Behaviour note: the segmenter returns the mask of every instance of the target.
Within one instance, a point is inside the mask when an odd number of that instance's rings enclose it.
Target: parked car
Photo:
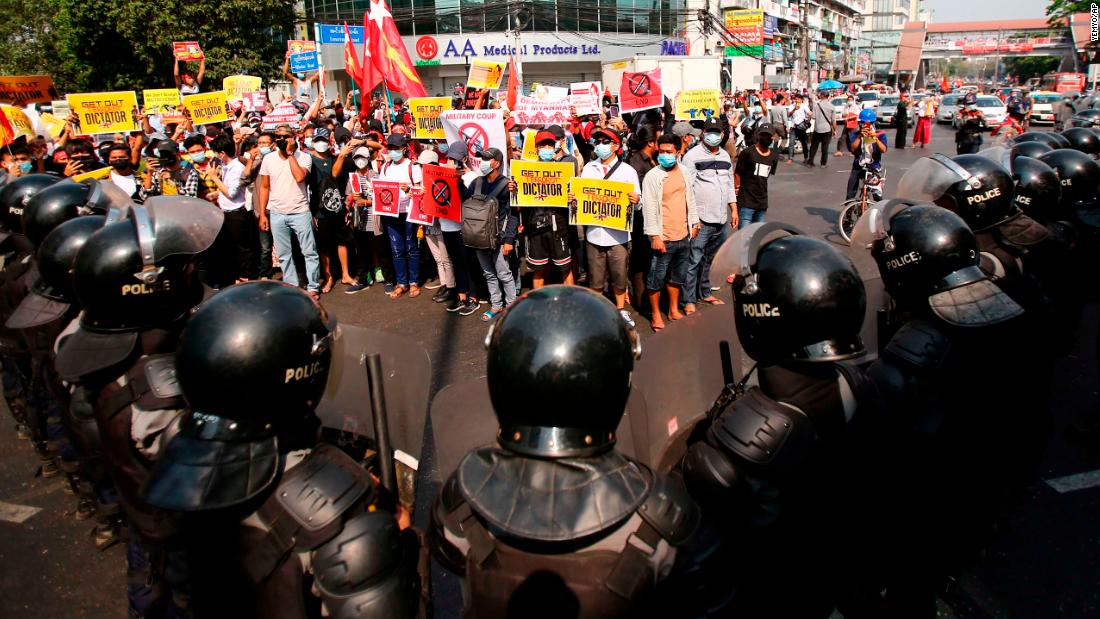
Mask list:
[[[888,95],[881,98],[878,106],[876,110],[877,118],[876,122],[877,126],[891,127],[894,123],[894,117],[896,113],[899,97],[895,95]],[[907,121],[907,125],[911,127],[914,123],[913,109],[910,106]]]
[[[958,104],[964,95],[956,94],[950,94],[944,96],[941,100],[939,109],[936,116],[936,121],[938,124],[943,123],[952,123],[958,108]]]
[[[1044,91],[1040,91],[1031,94],[1032,108],[1030,119],[1032,123],[1048,123],[1053,124],[1056,119],[1057,109],[1055,106],[1061,102],[1064,95],[1059,93]]]
[[[881,96],[879,92],[875,90],[868,90],[866,91],[861,91],[856,93],[856,99],[860,104],[862,109],[872,109],[878,107]]]
[[[844,113],[847,102],[846,96],[840,96],[838,97],[834,97],[830,100],[830,104],[833,106],[834,114],[834,125],[844,121]]]
[[[1004,122],[1007,117],[1007,109],[1004,103],[998,97],[991,95],[977,95],[977,104],[978,108],[983,114],[987,128],[993,128]],[[957,128],[958,107],[953,116],[951,122],[953,128]]]

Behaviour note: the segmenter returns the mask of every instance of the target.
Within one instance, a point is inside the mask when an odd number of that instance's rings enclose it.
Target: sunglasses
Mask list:
[[[605,138],[594,139],[592,143],[599,145],[612,145],[616,143],[609,139]]]

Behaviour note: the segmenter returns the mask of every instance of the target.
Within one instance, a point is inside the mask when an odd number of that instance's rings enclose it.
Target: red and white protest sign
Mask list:
[[[519,98],[516,108],[512,113],[512,117],[518,125],[565,125],[571,120],[570,99],[542,100],[524,96]]]
[[[242,101],[246,112],[257,111],[261,112],[265,111],[267,103],[267,93],[262,91],[252,92],[244,93],[242,97]]]
[[[571,83],[570,88],[570,105],[575,109],[575,113],[580,116],[601,113],[602,84],[598,81]]]
[[[503,110],[496,109],[486,110],[444,110],[440,116],[448,144],[460,140],[466,143],[470,157],[475,157],[478,150],[493,147],[498,148],[504,155],[504,173],[507,174],[508,156],[507,135],[503,119]]]
[[[623,76],[619,99],[620,107],[620,113],[625,113],[663,107],[664,99],[661,87],[661,69],[655,69],[647,72],[625,72]]]
[[[420,188],[410,188],[409,194],[410,200],[409,208],[407,218],[408,222],[417,224],[430,225],[434,225],[434,217],[426,213],[423,209],[423,190]]]
[[[422,166],[424,191],[422,199],[422,210],[429,215],[457,222],[461,221],[461,198],[458,185],[459,175],[459,169],[430,164]]]
[[[261,129],[265,131],[274,130],[279,126],[284,124],[289,125],[293,128],[297,129],[302,115],[297,110],[291,103],[286,103],[278,105],[271,113],[264,115]]]
[[[198,42],[192,41],[185,41],[181,42],[173,42],[173,50],[176,61],[196,61],[204,59],[204,55]]]
[[[373,205],[375,214],[384,216],[395,217],[399,216],[400,190],[400,183],[393,181],[388,181],[372,180],[373,200]]]

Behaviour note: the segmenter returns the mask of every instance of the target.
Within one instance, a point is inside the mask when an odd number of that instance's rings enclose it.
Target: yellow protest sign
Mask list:
[[[51,138],[55,139],[59,139],[64,130],[65,124],[65,120],[57,117],[51,113],[43,112],[39,116],[41,126],[46,129]]]
[[[521,159],[529,161],[538,161],[537,150],[537,146],[535,140],[538,131],[533,129],[524,129],[522,132],[522,147]]]
[[[183,96],[183,105],[190,112],[192,123],[198,125],[228,121],[227,100],[225,90]]]
[[[67,101],[78,119],[78,133],[93,134],[114,133],[136,131],[140,129],[133,116],[133,112],[137,107],[137,97],[134,91],[71,94],[67,96]]]
[[[165,89],[145,89],[142,94],[145,114],[154,115],[176,114],[180,105],[180,95],[179,91],[173,88]]]
[[[245,93],[249,93],[259,91],[262,85],[262,79],[259,77],[244,75],[227,76],[223,80],[223,88],[229,101],[238,101],[243,100]]]
[[[675,116],[675,120],[702,120],[718,114],[721,108],[721,95],[718,89],[704,89],[702,90],[685,90],[680,92],[677,97]]]
[[[105,167],[76,175],[71,177],[74,182],[82,182],[88,180],[102,180],[108,177],[112,169],[111,167]]]
[[[523,207],[568,207],[568,188],[570,180],[574,177],[575,168],[573,163],[521,161],[513,159],[510,168],[511,177],[516,182],[516,205]]]
[[[413,137],[417,139],[446,139],[440,116],[442,112],[451,109],[451,99],[447,97],[424,97],[422,98],[410,98],[408,102],[410,113],[414,120]]]
[[[634,188],[632,184],[601,179],[583,178],[573,178],[571,182],[571,190],[576,199],[576,204],[570,206],[570,225],[595,225],[619,230],[630,231],[633,225],[633,208],[628,199]]]
[[[506,64],[502,62],[489,61],[476,59],[471,62],[469,77],[465,87],[469,88],[480,89],[489,89],[494,90],[500,87]]]
[[[17,139],[22,136],[30,137],[34,135],[33,123],[23,110],[17,107],[9,105],[0,105],[0,109],[4,113],[14,132],[12,140]]]
[[[58,95],[50,76],[0,76],[0,102],[12,103],[23,106],[33,103],[48,103]]]

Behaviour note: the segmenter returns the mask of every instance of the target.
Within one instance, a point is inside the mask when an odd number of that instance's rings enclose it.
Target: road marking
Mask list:
[[[1046,480],[1046,484],[1061,494],[1082,490],[1094,487],[1100,486],[1100,469],[1096,470],[1062,477]]]
[[[0,501],[0,520],[17,524],[21,524],[39,512],[41,508],[23,505],[14,504]]]

